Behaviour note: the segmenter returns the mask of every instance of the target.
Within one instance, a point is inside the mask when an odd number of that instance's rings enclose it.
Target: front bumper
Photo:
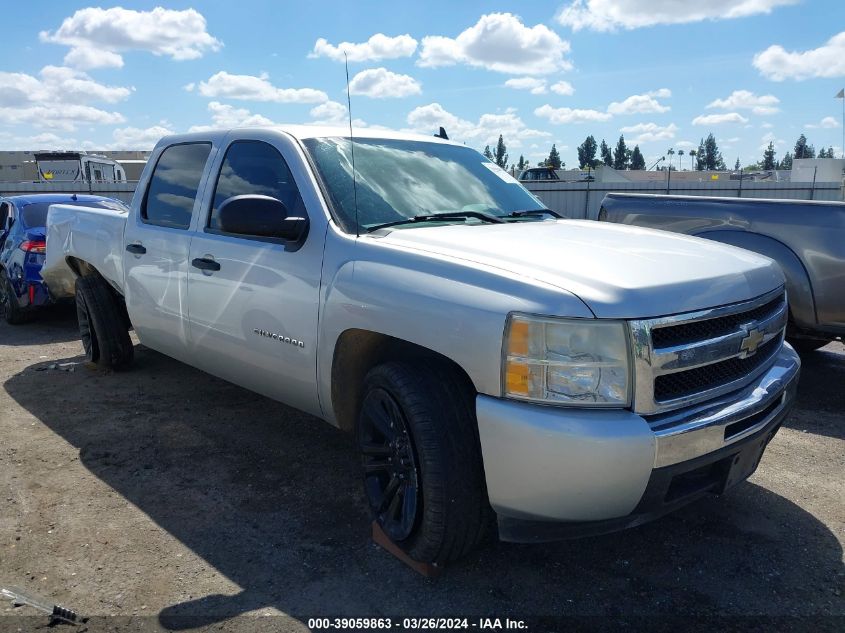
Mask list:
[[[749,386],[712,402],[648,419],[625,410],[567,409],[521,403],[479,395],[476,407],[489,499],[499,518],[500,539],[519,542],[552,540],[618,530],[650,521],[709,492],[719,493],[752,475],[764,450],[794,403],[800,366],[798,355],[785,343],[772,366]]]

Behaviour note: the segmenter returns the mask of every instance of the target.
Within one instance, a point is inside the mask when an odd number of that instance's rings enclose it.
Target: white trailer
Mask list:
[[[117,162],[102,156],[80,152],[35,152],[35,158],[38,178],[39,182],[126,182],[126,173],[123,167]]]

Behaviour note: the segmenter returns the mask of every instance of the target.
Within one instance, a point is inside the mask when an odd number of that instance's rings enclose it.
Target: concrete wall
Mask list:
[[[131,201],[137,182],[115,183],[51,183],[47,182],[41,183],[37,182],[9,183],[0,182],[0,196],[7,196],[27,194],[50,193],[81,193],[99,195],[120,199],[128,204]]]
[[[554,183],[524,183],[530,191],[539,197],[547,207],[570,218],[583,219],[596,219],[604,195],[609,192],[618,192],[733,197],[844,201],[842,183],[816,183],[815,188],[809,183],[743,181],[740,186],[740,181],[696,182],[684,181],[671,183],[668,191],[665,182],[614,183]]]

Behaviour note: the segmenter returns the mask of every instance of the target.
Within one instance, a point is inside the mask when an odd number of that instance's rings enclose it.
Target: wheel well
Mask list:
[[[474,394],[476,390],[467,373],[456,363],[444,355],[422,346],[400,339],[379,333],[358,329],[351,329],[342,333],[336,344],[333,358],[331,395],[334,412],[339,428],[350,432],[354,430],[358,410],[363,394],[364,379],[372,367],[391,361],[399,361],[417,363],[422,361],[443,363],[453,369],[466,388]]]
[[[87,262],[75,257],[70,256],[65,259],[68,266],[79,278],[93,274],[100,275],[99,271]]]

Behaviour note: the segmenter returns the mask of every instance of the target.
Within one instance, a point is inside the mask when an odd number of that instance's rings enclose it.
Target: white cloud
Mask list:
[[[840,127],[839,121],[835,118],[831,116],[823,118],[819,123],[815,124],[806,124],[805,127],[813,129],[818,128],[832,129]]]
[[[348,54],[348,59],[352,62],[375,61],[412,56],[417,49],[417,41],[408,34],[391,37],[378,32],[369,38],[366,42],[360,43],[342,42],[335,46],[322,37],[317,40],[312,51],[307,57],[313,58],[326,57],[335,61],[341,62],[345,61],[344,53]]]
[[[845,76],[845,30],[832,37],[823,45],[817,48],[804,51],[788,51],[779,45],[772,45],[764,51],[755,55],[752,63],[760,72],[764,76],[774,81],[782,81],[787,79],[802,80],[813,78],[824,77],[828,78]]]
[[[748,122],[748,119],[735,112],[729,113],[705,115],[701,115],[692,120],[692,125],[718,125],[728,123],[740,123],[744,124]]]
[[[763,129],[770,129],[774,127],[774,125],[768,122],[764,122],[759,126]]]
[[[697,148],[697,144],[689,141],[679,141],[674,144],[674,147],[678,149],[685,149],[683,150]]]
[[[561,80],[551,85],[550,89],[557,94],[567,96],[574,94],[575,88],[569,82]]]
[[[719,108],[729,110],[746,109],[757,115],[768,115],[777,113],[779,110],[778,105],[781,101],[773,95],[757,95],[747,90],[735,90],[726,99],[716,99],[705,107],[710,108]]]
[[[799,0],[708,0],[704,3],[700,0],[576,0],[560,11],[556,18],[559,23],[574,30],[589,29],[599,31],[611,31],[619,29],[633,29],[663,24],[677,24],[713,20],[739,18],[762,13],[769,13],[776,7],[795,3]]]
[[[758,150],[765,151],[768,147],[769,143],[772,143],[775,149],[782,147],[786,145],[786,141],[782,139],[777,138],[774,133],[769,132],[761,138],[761,143]],[[728,143],[732,141],[732,139],[728,139]]]
[[[671,96],[671,90],[664,88],[644,94],[630,96],[621,102],[612,102],[608,107],[608,112],[615,115],[657,113],[668,112],[671,108],[660,103],[655,97],[660,97],[665,98]]]
[[[130,150],[147,150],[152,149],[161,138],[176,133],[171,129],[164,125],[156,125],[144,129],[135,127],[128,127],[115,129],[112,134],[114,141],[107,149]]]
[[[217,101],[213,101],[208,104],[207,108],[211,116],[212,121],[212,125],[195,125],[190,128],[188,132],[198,132],[219,129],[226,129],[244,127],[262,127],[279,125],[270,119],[260,114],[256,114],[244,108],[240,108],[227,104],[223,104]]]
[[[620,128],[621,132],[627,135],[631,135],[627,142],[637,144],[658,141],[662,141],[674,139],[679,128],[674,124],[670,124],[666,126],[660,126],[655,123],[642,123],[634,125]]]
[[[450,66],[460,63],[504,73],[529,75],[546,74],[572,68],[572,64],[564,57],[570,50],[570,44],[542,23],[529,28],[523,24],[518,16],[508,13],[495,13],[482,16],[476,24],[463,31],[455,38],[440,36],[428,36],[423,38],[418,65],[424,67]]]
[[[349,89],[351,94],[367,96],[373,98],[399,98],[421,93],[421,86],[414,78],[408,75],[394,73],[384,68],[366,69],[358,73],[350,80]]]
[[[503,83],[505,87],[521,90],[529,90],[533,94],[543,94],[547,93],[547,84],[546,80],[533,77],[522,77],[509,79]]]
[[[122,123],[124,119],[121,114],[98,109],[89,104],[98,102],[113,103],[126,99],[131,93],[131,88],[112,86],[99,83],[83,72],[66,67],[44,66],[37,77],[23,73],[0,72],[0,122],[7,125],[26,123],[41,128],[72,130],[79,124],[105,124]]]
[[[327,101],[328,97],[325,92],[310,88],[303,88],[297,89],[276,87],[269,82],[269,76],[264,72],[260,76],[246,75],[236,75],[221,71],[211,76],[207,81],[201,81],[198,85],[198,90],[201,95],[212,98],[227,98],[265,102],[288,103],[318,103]]]
[[[208,33],[205,17],[194,9],[174,10],[157,7],[150,11],[138,11],[115,7],[107,9],[91,7],[77,10],[72,16],[65,19],[55,32],[41,31],[40,36],[41,41],[56,43],[72,47],[64,62],[81,68],[118,67],[124,65],[120,53],[135,50],[146,51],[158,56],[168,56],[175,60],[198,59],[208,51],[218,51],[222,43]]]
[[[53,150],[74,148],[78,147],[78,141],[74,138],[63,137],[51,132],[46,132],[29,136],[15,136],[0,132],[0,149],[7,150],[21,150],[44,149]]]
[[[28,124],[38,128],[55,129],[67,131],[73,131],[80,125],[86,124],[93,125],[107,125],[124,123],[125,119],[119,112],[110,112],[86,105],[64,104],[58,105],[34,105],[14,108],[0,107],[0,121],[7,125]]]
[[[460,141],[473,143],[480,146],[494,144],[501,133],[509,147],[516,149],[522,147],[522,139],[550,137],[549,133],[528,128],[514,110],[509,108],[502,114],[483,114],[476,123],[462,119],[447,111],[437,102],[413,109],[407,116],[407,122],[412,131],[427,134],[434,133],[441,125],[445,128],[450,139]]]
[[[588,122],[600,122],[609,120],[613,115],[604,112],[588,109],[574,109],[566,107],[559,108],[555,108],[548,104],[546,104],[534,110],[534,114],[539,117],[548,119],[550,123],[558,125],[583,123]]]

